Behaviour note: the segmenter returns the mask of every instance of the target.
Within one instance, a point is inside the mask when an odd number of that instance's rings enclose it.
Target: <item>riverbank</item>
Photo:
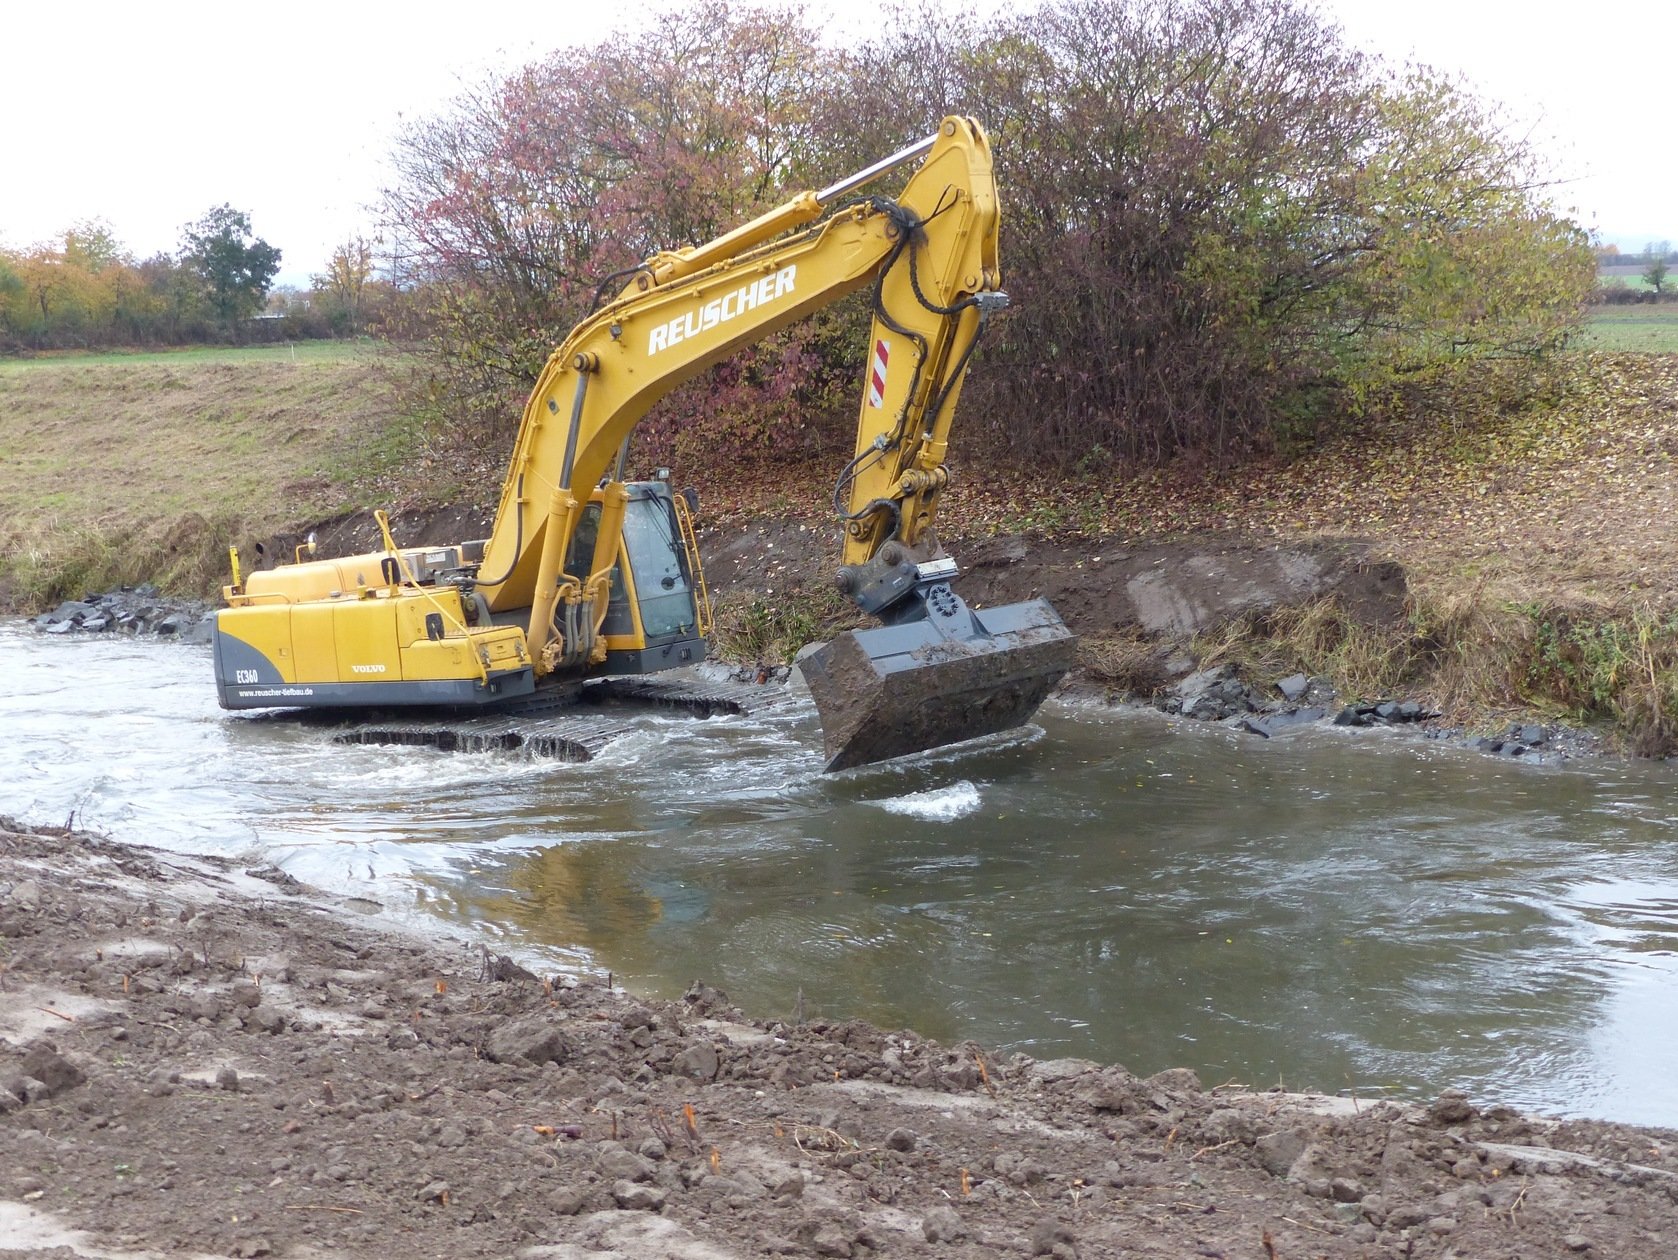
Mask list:
[[[599,978],[542,977],[478,950],[383,932],[351,903],[266,869],[119,844],[91,834],[0,824],[0,936],[6,949],[0,996],[0,1254],[374,1256],[402,1246],[417,1255],[576,1257],[600,1252],[693,1260],[780,1254],[835,1256],[1396,1256],[1649,1257],[1678,1229],[1678,1132],[1532,1118],[1448,1094],[1427,1108],[1212,1087],[1179,1070],[1139,1080],[1115,1065],[999,1057],[972,1042],[949,1046],[856,1023],[761,1023],[699,982],[679,1002],[645,1002]]]
[[[1134,471],[1102,465],[1096,451],[1069,471],[1028,461],[977,460],[955,449],[940,533],[966,570],[959,589],[974,604],[1047,594],[1084,642],[1076,685],[1092,693],[1154,701],[1193,673],[1226,667],[1259,692],[1295,674],[1328,679],[1343,703],[1411,702],[1492,743],[1513,725],[1592,728],[1607,748],[1659,759],[1678,750],[1678,520],[1678,356],[1580,352],[1545,363],[1484,367],[1470,380],[1435,382],[1305,446],[1224,469],[1190,465]],[[113,585],[156,579],[169,593],[212,597],[225,575],[227,543],[283,559],[313,529],[330,555],[377,545],[369,513],[345,505],[389,506],[399,540],[418,545],[484,536],[498,492],[501,457],[462,435],[451,444],[407,411],[398,362],[376,357],[301,364],[51,365],[0,375],[0,408],[23,419],[19,449],[0,477],[0,608],[29,614]],[[701,491],[703,548],[719,607],[719,651],[746,664],[773,664],[846,621],[830,585],[837,537],[825,508],[834,466],[741,465],[722,452],[675,471]]]

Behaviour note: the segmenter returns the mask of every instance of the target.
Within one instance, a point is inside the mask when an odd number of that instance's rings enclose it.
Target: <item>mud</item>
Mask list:
[[[976,609],[1046,597],[1076,636],[1134,626],[1168,638],[1183,638],[1242,614],[1334,596],[1353,618],[1374,626],[1402,620],[1407,589],[1403,567],[1381,557],[1371,543],[1354,539],[1282,543],[1221,535],[1139,545],[1005,535],[963,536],[951,532],[943,538],[945,549],[961,563],[962,575],[951,585]],[[770,597],[829,586],[839,563],[839,534],[831,525],[786,515],[701,527],[700,542],[707,578],[714,593],[744,588]],[[487,536],[491,516],[482,508],[456,507],[432,511],[395,512],[392,532],[405,545],[443,544]],[[368,513],[357,513],[317,526],[322,554],[342,554],[378,546],[378,529]],[[298,538],[288,535],[269,540],[267,554],[289,556]]]
[[[708,1260],[771,1255],[949,1257],[1648,1257],[1666,1254],[1678,1225],[1678,1133],[1527,1117],[1448,1094],[1427,1108],[1206,1086],[1185,1070],[1138,1079],[1116,1065],[999,1057],[972,1042],[949,1046],[857,1023],[788,1025],[753,1021],[700,982],[677,1003],[643,1002],[599,977],[537,976],[510,960],[382,931],[359,907],[265,870],[116,844],[93,835],[0,827],[0,1254],[281,1256],[656,1257]]]

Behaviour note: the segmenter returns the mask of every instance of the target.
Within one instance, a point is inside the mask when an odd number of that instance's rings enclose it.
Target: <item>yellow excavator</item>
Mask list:
[[[873,324],[855,452],[838,477],[834,499],[844,538],[837,587],[882,626],[841,634],[801,662],[822,721],[829,771],[904,755],[1023,725],[1073,662],[1075,640],[1046,600],[971,610],[950,587],[958,567],[939,550],[933,530],[953,415],[964,374],[987,321],[1006,304],[997,264],[998,206],[988,137],[972,119],[947,117],[934,135],[820,191],[809,191],[704,245],[657,253],[635,268],[619,293],[579,323],[549,359],[526,405],[489,539],[443,547],[399,548],[380,514],[383,550],[337,559],[306,559],[240,576],[238,553],[214,628],[215,675],[222,707],[512,711],[571,694],[591,679],[673,669],[703,660],[709,609],[688,502],[663,481],[625,482],[627,444],[635,426],[669,390],[738,349],[868,284],[872,286]],[[897,198],[857,193],[888,170],[920,161]]]

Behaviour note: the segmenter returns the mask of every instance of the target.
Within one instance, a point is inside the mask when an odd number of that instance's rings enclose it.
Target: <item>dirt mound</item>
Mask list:
[[[753,1022],[701,983],[677,1003],[644,1002],[597,981],[534,976],[512,961],[379,932],[334,900],[279,873],[128,847],[86,835],[0,828],[0,938],[5,955],[0,1011],[0,1253],[290,1255],[592,1256],[719,1258],[778,1254],[832,1256],[1655,1256],[1678,1224],[1678,1134],[1536,1120],[1447,1095],[1429,1109],[1205,1088],[1184,1070],[1140,1080],[1116,1065],[996,1057],[972,1042],[949,1046],[857,1023],[792,1025]]]

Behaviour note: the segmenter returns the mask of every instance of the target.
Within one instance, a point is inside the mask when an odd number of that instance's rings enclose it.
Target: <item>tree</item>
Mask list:
[[[973,114],[992,132],[1003,198],[1003,271],[1015,305],[990,327],[965,392],[964,446],[1071,464],[1092,454],[1155,462],[1187,452],[1229,459],[1487,357],[1546,354],[1575,327],[1595,276],[1588,238],[1549,204],[1544,175],[1528,144],[1457,83],[1361,55],[1304,0],[1047,0],[1030,10],[1002,6],[994,18],[927,22],[918,10],[890,19],[876,40],[840,50],[822,46],[801,9],[737,9],[718,0],[586,49],[562,52],[459,100],[445,116],[416,123],[402,139],[385,209],[439,356],[445,395],[507,407],[612,276],[654,251],[705,239],[800,188],[817,187],[928,133],[943,113]],[[837,419],[861,374],[863,306],[854,301],[716,368],[668,400],[662,414],[748,436]]]
[[[1669,241],[1655,243],[1650,243],[1646,249],[1648,263],[1643,273],[1643,278],[1654,291],[1658,300],[1662,293],[1665,279],[1668,273],[1667,256],[1672,249]]]
[[[76,224],[63,233],[65,261],[95,274],[131,261],[109,224],[101,219],[94,218]]]
[[[385,193],[385,213],[401,282],[413,291],[454,405],[482,421],[517,419],[511,400],[523,394],[560,337],[589,309],[603,280],[656,251],[704,241],[776,202],[809,179],[816,150],[810,116],[835,55],[823,49],[813,28],[796,10],[739,9],[711,0],[688,9],[663,13],[642,30],[618,34],[592,47],[563,50],[461,96],[439,117],[417,121],[402,134],[393,160],[400,180]],[[779,376],[796,333],[753,351]],[[666,410],[695,406],[693,394],[668,400]],[[819,364],[820,359],[791,355],[794,364]]]
[[[1227,458],[1371,401],[1395,386],[1476,357],[1544,352],[1574,327],[1595,271],[1585,235],[1549,209],[1533,152],[1486,107],[1450,83],[1417,71],[1394,71],[1346,46],[1335,28],[1295,0],[1053,0],[950,39],[948,31],[902,26],[855,50],[838,93],[852,134],[903,142],[901,101],[976,114],[991,127],[1004,199],[1004,274],[1016,304],[988,341],[964,398],[975,417],[999,417],[995,437],[1038,458],[1078,458],[1090,450],[1153,461],[1190,451]],[[1042,418],[1029,427],[1005,418],[1029,414]]]
[[[13,334],[20,330],[23,305],[27,292],[25,281],[18,268],[17,260],[7,252],[0,250],[0,334]]]
[[[254,235],[248,215],[224,203],[183,229],[181,262],[199,278],[209,305],[236,339],[239,320],[259,311],[279,266],[282,252]]]
[[[358,333],[363,325],[367,286],[374,273],[374,248],[371,242],[358,234],[334,249],[325,273],[311,277],[315,288],[329,296],[338,313],[342,314],[343,332]]]

